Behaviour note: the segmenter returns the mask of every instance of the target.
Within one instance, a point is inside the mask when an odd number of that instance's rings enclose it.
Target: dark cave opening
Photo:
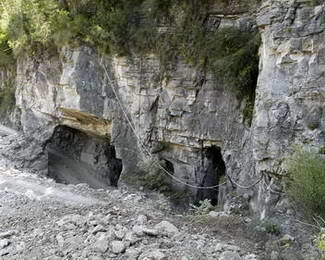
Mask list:
[[[220,147],[212,146],[204,149],[204,159],[203,176],[200,187],[205,187],[218,186],[211,189],[199,189],[197,193],[197,202],[202,201],[208,198],[214,206],[218,204],[219,190],[218,184],[220,184],[220,180],[225,174],[226,170],[225,163],[223,159]]]
[[[59,126],[55,129],[51,138],[46,144],[46,149],[48,152],[48,176],[59,183],[72,184],[86,183],[93,188],[106,188],[109,186],[117,186],[123,166],[122,165],[122,160],[117,158],[116,155],[115,147],[111,145],[108,139],[96,137],[66,126]]]
[[[174,175],[174,168],[173,163],[168,160],[164,159],[163,162],[164,160],[164,167],[170,174]]]

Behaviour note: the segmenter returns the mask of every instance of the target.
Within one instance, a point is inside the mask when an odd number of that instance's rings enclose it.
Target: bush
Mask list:
[[[325,147],[322,147],[319,149],[319,153],[325,155]]]
[[[316,247],[320,250],[321,256],[322,258],[320,259],[325,259],[325,228],[321,228],[320,232],[315,236],[315,240],[314,240]]]
[[[197,215],[208,215],[210,211],[212,211],[216,209],[216,207],[211,204],[211,200],[207,199],[206,199],[202,201],[199,201],[199,206],[191,205],[192,206],[194,210],[194,214]]]
[[[161,168],[157,166],[159,164],[167,170],[166,164],[164,160],[151,159],[147,159],[138,163],[137,168],[132,175],[125,176],[123,177],[125,181],[136,186],[141,186],[148,190],[157,191],[165,194],[172,192],[171,185],[171,178],[165,174]]]
[[[147,159],[144,161],[140,161],[137,166],[137,170],[131,175],[125,176],[123,177],[126,182],[132,185],[144,187],[146,190],[155,191],[161,193],[170,198],[172,202],[177,203],[184,200],[188,198],[190,194],[186,191],[178,190],[173,189],[172,184],[172,179],[163,171],[161,167],[162,167],[172,174],[173,174],[173,170],[171,169],[169,164],[164,160],[151,159]],[[159,168],[158,164],[161,166]]]
[[[1,31],[1,28],[0,31],[0,67],[4,67],[10,65],[12,65],[14,62],[14,58],[12,53],[12,49],[10,48],[8,44],[8,40],[6,34]]]
[[[274,223],[271,221],[266,221],[262,222],[261,226],[264,228],[267,233],[278,236],[281,232],[281,230],[280,226],[275,223]]]
[[[325,159],[322,155],[303,150],[298,150],[288,161],[288,171],[290,178],[287,189],[287,193],[293,201],[303,208],[306,214],[310,216],[317,215],[325,218]]]
[[[139,171],[137,173],[138,183],[150,190],[158,191],[163,193],[172,191],[171,190],[171,186],[170,188],[171,182],[170,177],[168,177],[158,165],[159,163],[162,167],[166,168],[165,163],[164,161],[158,161],[154,159],[152,160],[141,161],[138,165],[138,167]]]
[[[55,30],[55,26],[53,22],[54,17],[58,15],[59,11],[57,1],[53,0],[31,0],[27,1],[19,0],[3,0],[0,11],[1,15],[0,24],[2,33],[5,34],[8,44],[17,55],[26,50],[32,45],[45,46],[51,44]]]

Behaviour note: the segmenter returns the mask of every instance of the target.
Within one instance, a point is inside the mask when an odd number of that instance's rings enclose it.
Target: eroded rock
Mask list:
[[[169,234],[167,235],[172,236],[178,233],[179,233],[179,232],[178,228],[171,223],[167,221],[163,221],[161,222],[156,225],[155,224],[155,229],[156,229],[161,232],[164,233]]]
[[[118,254],[123,253],[125,251],[126,247],[124,243],[120,241],[112,241],[111,244],[111,249],[113,253]]]
[[[1,239],[0,242],[0,249],[3,249],[10,245],[11,241],[10,243],[10,240],[6,239]]]

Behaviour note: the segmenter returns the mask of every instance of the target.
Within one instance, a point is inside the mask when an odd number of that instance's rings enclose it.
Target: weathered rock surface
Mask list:
[[[20,169],[24,168],[36,170],[39,173],[46,175],[48,171],[48,159],[47,154],[44,150],[41,143],[36,140],[25,135],[17,132],[9,128],[0,125],[0,155],[1,159],[7,159],[10,165],[14,164],[15,167]],[[7,162],[3,161],[2,162],[1,166],[5,166]]]
[[[144,59],[135,59],[132,64],[125,58],[99,57],[91,48],[81,47],[77,49],[63,48],[58,55],[44,55],[37,60],[33,57],[24,59],[18,64],[17,103],[22,112],[21,122],[25,133],[44,143],[54,137],[59,126],[65,126],[99,138],[108,138],[116,151],[116,159],[122,159],[124,176],[133,175],[136,164],[144,157],[141,151],[141,145],[132,131],[133,127],[142,144],[161,159],[169,162],[174,175],[185,182],[194,185],[216,185],[214,176],[211,184],[205,176],[211,167],[220,156],[212,154],[209,158],[207,154],[209,147],[221,147],[221,151],[228,167],[233,169],[230,173],[236,176],[241,172],[250,172],[255,162],[245,159],[250,153],[250,132],[244,122],[242,112],[245,107],[245,101],[239,100],[233,92],[210,76],[197,82],[200,76],[196,70],[181,62],[176,66],[170,81],[157,82],[156,79],[160,66],[156,57],[150,56]],[[91,152],[100,159],[105,152],[91,151],[91,147],[96,147],[90,143],[80,153],[89,155],[77,159],[99,172],[103,172],[91,160],[90,156]],[[219,194],[214,190],[208,194],[197,195],[197,189],[189,189],[195,198],[203,199],[209,195],[216,201]],[[174,183],[175,188],[188,190],[184,184]],[[109,159],[105,168],[109,168],[112,163]],[[240,18],[233,23],[240,23]],[[124,116],[125,111],[129,119]],[[108,73],[104,72],[106,66]],[[127,122],[131,121],[132,127]]]
[[[68,147],[78,147],[77,153],[68,150],[69,155],[78,154],[77,160],[85,165],[84,169],[108,180],[106,184],[114,184],[121,170],[124,176],[132,175],[137,164],[144,157],[142,151],[144,146],[162,160],[169,162],[174,176],[191,185],[216,185],[216,181],[224,172],[218,171],[218,178],[209,178],[210,169],[225,162],[227,174],[238,183],[250,188],[241,190],[233,181],[219,190],[226,194],[230,190],[238,188],[250,202],[250,206],[264,218],[281,197],[272,193],[278,186],[277,180],[272,177],[262,179],[262,175],[282,166],[283,160],[294,144],[318,148],[325,147],[325,117],[324,104],[325,98],[324,5],[312,6],[309,1],[265,0],[254,15],[224,16],[221,23],[234,25],[249,22],[256,22],[262,37],[260,52],[260,71],[257,87],[254,114],[251,127],[245,121],[244,112],[247,101],[238,99],[237,94],[218,80],[208,75],[204,76],[198,71],[179,60],[169,78],[157,83],[160,64],[155,56],[131,60],[124,58],[100,56],[93,50],[84,46],[75,49],[63,48],[55,55],[44,54],[39,58],[32,57],[21,59],[17,65],[17,105],[21,112],[21,123],[25,134],[45,145],[62,126],[79,131],[88,136],[105,139],[106,144],[112,148],[111,153],[91,137],[87,143],[70,142]],[[174,188],[190,191],[193,200],[208,198],[218,201],[218,189],[201,193],[175,181]]]
[[[325,8],[324,4],[315,7],[302,1],[295,2],[291,1],[274,1],[264,1],[258,14],[257,23],[261,31],[262,39],[262,45],[260,49],[260,71],[256,95],[255,110],[252,129],[253,151],[257,175],[263,171],[272,171],[282,164],[284,159],[291,150],[294,144],[316,149],[316,151],[325,144],[325,116],[324,112],[325,96],[325,55],[324,51],[325,27]],[[267,215],[270,210],[270,203],[275,203],[276,199],[270,197],[271,192],[259,185],[258,206],[263,216]],[[276,190],[276,179],[271,179],[268,185]]]
[[[6,248],[6,247],[10,245],[10,240],[6,239],[1,239],[0,242],[0,249]]]
[[[246,260],[269,259],[270,255],[277,257],[273,259],[300,259],[295,257],[301,255],[302,259],[318,259],[319,254],[310,242],[310,237],[305,237],[309,242],[298,252],[295,243],[299,244],[296,235],[287,234],[275,240],[265,232],[255,238],[251,230],[244,224],[245,217],[234,216],[223,214],[219,216],[199,215],[177,215],[166,199],[158,194],[149,194],[133,190],[123,185],[118,189],[94,189],[85,184],[71,185],[59,184],[50,179],[34,174],[13,169],[14,165],[0,155],[0,163],[7,166],[0,167],[0,257],[5,260],[54,259],[149,259],[188,260],[205,259]],[[305,233],[304,226],[289,225],[291,230],[295,228],[298,234]],[[266,237],[272,238],[266,246]]]
[[[167,221],[163,221],[161,222],[156,225],[155,224],[155,229],[157,229],[157,230],[170,236],[172,236],[178,233],[179,232],[177,228],[178,227],[176,227],[171,223]]]
[[[120,241],[112,241],[111,244],[111,249],[113,253],[118,254],[123,253],[125,251],[126,247],[124,243]]]

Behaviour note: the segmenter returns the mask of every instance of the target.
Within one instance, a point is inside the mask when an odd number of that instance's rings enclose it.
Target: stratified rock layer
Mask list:
[[[56,127],[62,125],[73,128],[92,136],[108,138],[116,151],[116,157],[123,161],[123,174],[132,175],[139,160],[144,158],[143,146],[158,157],[171,163],[176,177],[191,185],[198,186],[203,185],[208,186],[215,183],[207,181],[210,166],[216,163],[213,158],[218,156],[207,156],[208,148],[220,149],[227,173],[231,178],[250,189],[238,189],[247,194],[246,198],[250,200],[252,208],[265,216],[269,203],[276,203],[279,196],[271,196],[276,180],[272,177],[261,179],[262,173],[271,172],[280,165],[294,144],[301,144],[319,148],[324,146],[325,113],[324,109],[325,85],[325,13],[324,5],[313,6],[307,1],[285,1],[276,0],[263,2],[258,12],[250,20],[256,19],[262,38],[262,45],[260,49],[260,70],[252,125],[248,126],[245,122],[244,111],[247,101],[237,97],[236,93],[217,79],[209,76],[203,78],[199,71],[179,61],[167,80],[157,81],[159,70],[159,63],[155,56],[149,55],[145,58],[135,58],[132,62],[126,58],[108,57],[100,57],[89,47],[81,47],[73,49],[64,48],[56,55],[43,54],[41,58],[29,57],[18,61],[17,78],[17,105],[22,112],[21,121],[24,132],[43,143],[50,140]],[[222,23],[239,24],[248,19],[248,15],[223,17]],[[197,190],[175,182],[175,188],[190,190],[195,198]],[[239,187],[232,181],[225,190]]]

